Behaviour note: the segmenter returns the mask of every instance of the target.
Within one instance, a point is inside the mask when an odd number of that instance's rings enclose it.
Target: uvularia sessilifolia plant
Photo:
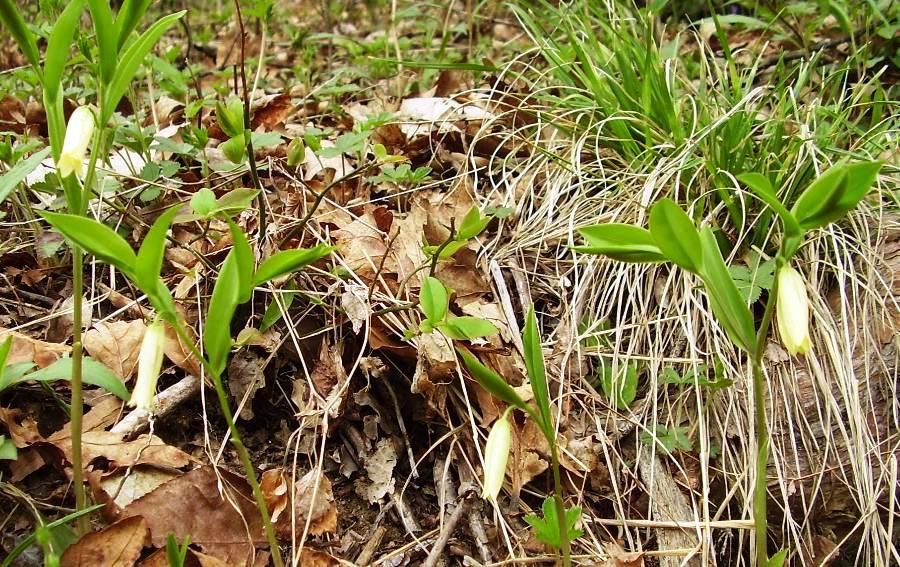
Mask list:
[[[774,284],[769,291],[761,317],[757,320],[740,293],[724,260],[716,234],[710,226],[697,227],[694,220],[674,201],[664,198],[655,203],[650,210],[649,229],[626,224],[606,224],[589,226],[578,229],[587,244],[576,248],[580,252],[603,255],[618,261],[644,263],[669,262],[696,275],[704,285],[713,314],[733,344],[747,355],[751,369],[756,445],[756,451],[752,507],[755,525],[754,552],[758,567],[781,563],[789,551],[784,549],[770,559],[767,550],[767,474],[769,438],[765,405],[765,380],[762,362],[773,316],[777,316],[777,326],[782,343],[791,355],[805,355],[811,351],[809,332],[809,306],[804,278],[790,263],[808,232],[825,226],[842,218],[862,200],[874,183],[881,164],[877,162],[840,163],[829,169],[808,186],[788,210],[784,190],[776,191],[768,178],[760,173],[746,173],[738,177],[780,220],[780,233],[776,240]]]
[[[95,91],[94,108],[84,106],[73,112],[67,129],[63,107],[63,77],[70,55],[71,47],[84,10],[85,0],[71,0],[59,15],[50,34],[42,63],[35,37],[23,19],[20,11],[12,0],[0,0],[0,20],[18,44],[40,81],[52,155],[57,165],[57,175],[65,196],[66,206],[71,215],[84,216],[95,189],[97,160],[107,153],[112,138],[110,124],[115,110],[145,58],[163,34],[184,12],[175,13],[161,18],[141,34],[134,33],[149,4],[149,0],[126,0],[115,16],[107,0],[87,0],[94,30],[92,60],[85,71],[93,76]],[[82,475],[81,445],[80,441],[83,405],[82,390],[82,346],[83,256],[82,248],[77,245],[72,247],[73,299],[73,322],[71,426],[73,440],[72,457],[74,488],[77,510],[85,509],[86,497]],[[87,530],[87,516],[79,516],[79,531],[83,533]],[[91,150],[86,172],[83,163],[89,146]]]

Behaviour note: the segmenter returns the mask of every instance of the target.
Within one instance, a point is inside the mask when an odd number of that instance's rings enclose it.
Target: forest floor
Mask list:
[[[91,510],[86,537],[78,534],[74,503],[69,371],[58,371],[73,351],[73,245],[39,216],[68,206],[51,158],[34,160],[27,172],[15,167],[48,146],[48,123],[38,80],[11,36],[0,36],[0,338],[11,338],[0,378],[0,555],[18,566],[43,564],[54,553],[67,565],[168,565],[166,539],[191,542],[185,565],[266,565],[271,555],[244,470],[207,369],[190,350],[226,328],[233,339],[222,381],[267,503],[286,562],[296,565],[502,565],[551,563],[557,557],[526,520],[554,490],[550,447],[534,419],[515,411],[504,489],[496,504],[481,498],[486,434],[508,406],[479,385],[454,352],[459,347],[498,374],[530,403],[526,314],[535,310],[567,505],[581,507],[573,563],[604,566],[751,565],[755,432],[749,361],[718,323],[698,278],[667,263],[635,264],[578,252],[581,226],[605,223],[646,225],[651,204],[669,196],[714,233],[730,274],[757,322],[773,284],[776,223],[740,175],[760,172],[787,204],[832,165],[870,160],[882,163],[871,192],[845,219],[808,234],[794,261],[810,295],[812,351],[791,357],[773,332],[764,356],[771,451],[768,468],[770,554],[785,547],[790,565],[900,565],[900,337],[900,210],[898,204],[900,9],[896,2],[714,2],[716,17],[688,2],[647,2],[652,8],[597,2],[241,1],[240,19],[230,1],[153,2],[142,26],[183,7],[188,11],[151,52],[116,111],[110,154],[98,157],[96,189],[86,211],[137,250],[162,212],[178,206],[162,264],[162,280],[191,336],[179,338],[169,326],[154,415],[128,407],[109,380],[132,391],[146,331],[157,315],[146,293],[103,257],[87,254],[84,269],[84,353],[106,369],[86,368],[82,452]],[[229,221],[244,232],[257,267],[281,250],[321,250],[303,269],[259,282],[230,319],[210,308],[216,283],[236,277],[224,260],[239,244]],[[63,80],[65,113],[96,101],[87,10]],[[60,2],[19,2],[43,49]],[[248,105],[253,155],[250,160],[225,115]],[[435,277],[449,294],[438,317],[421,290]]]

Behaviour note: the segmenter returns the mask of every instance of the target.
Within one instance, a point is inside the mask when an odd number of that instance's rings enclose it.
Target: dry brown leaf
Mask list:
[[[191,456],[177,448],[166,444],[158,437],[145,434],[130,441],[124,440],[125,434],[106,431],[89,431],[82,434],[82,458],[85,469],[94,461],[101,458],[107,460],[111,469],[143,464],[174,468],[182,468],[194,462]],[[71,438],[60,442],[53,442],[64,454],[67,460],[71,463]]]
[[[455,375],[457,366],[456,357],[449,340],[438,331],[421,335],[415,339],[418,351],[416,368],[411,389],[412,393],[419,393],[424,395],[431,409],[440,414],[444,412],[446,401],[447,391],[446,384],[450,383]]]
[[[342,386],[349,380],[343,362],[339,348],[335,346],[330,346],[323,340],[320,350],[319,357],[312,370],[310,378],[318,394],[325,400],[319,404],[322,409],[328,408],[329,414],[333,417],[338,417],[343,407],[343,399],[338,400],[337,396],[345,396],[348,390]]]
[[[71,347],[63,344],[41,341],[20,333],[0,328],[0,342],[4,342],[9,336],[13,337],[11,348],[6,361],[7,365],[26,362],[33,362],[39,369],[48,366],[63,356],[71,353]]]
[[[149,525],[152,543],[158,547],[164,546],[168,534],[172,533],[179,541],[189,534],[191,543],[197,545],[205,552],[230,564],[245,565],[252,563],[254,546],[266,545],[261,519],[247,483],[244,479],[223,469],[216,470],[210,466],[204,466],[173,479],[129,505],[121,513],[122,517],[143,516]],[[222,486],[226,493],[227,500],[219,494],[219,477],[223,479]]]
[[[0,407],[0,423],[3,423],[7,428],[10,438],[17,448],[23,448],[43,439],[38,429],[37,424],[31,416],[18,409],[12,408],[8,409]]]
[[[301,553],[300,561],[299,563],[304,567],[338,567],[342,564],[332,556],[326,553],[306,547],[304,547]]]
[[[294,485],[294,507],[298,529],[302,530],[309,518],[310,523],[309,532],[312,536],[337,531],[337,509],[335,505],[331,482],[326,476],[313,469],[297,481]],[[291,499],[289,486],[291,475],[282,468],[266,470],[262,476],[260,484],[278,534],[282,539],[290,539],[292,530],[292,515],[288,509],[291,503]],[[318,487],[314,486],[318,477]]]
[[[261,127],[268,131],[273,130],[283,125],[285,120],[293,111],[293,104],[290,95],[286,94],[279,94],[271,98],[253,112],[251,127],[254,131]]]
[[[98,322],[84,334],[84,347],[91,356],[108,367],[125,382],[129,381],[137,365],[140,348],[146,329],[146,325],[142,319],[131,321],[118,321],[107,323]]]
[[[148,524],[142,516],[134,516],[119,521],[98,532],[85,535],[77,542],[66,549],[61,558],[60,563],[61,567],[131,567],[139,558],[148,534]]]
[[[356,491],[371,504],[377,502],[394,489],[395,484],[394,471],[397,461],[397,454],[391,439],[386,438],[379,441],[374,451],[365,458],[364,465],[368,475],[368,480],[360,478],[356,487]]]
[[[105,474],[98,471],[90,471],[87,476],[96,502],[101,502],[107,505],[105,512],[111,518],[117,517],[121,509],[154,490],[163,484],[181,475],[180,472],[149,466],[138,465],[130,469],[121,469],[110,474]]]
[[[626,552],[617,542],[609,542],[604,544],[604,548],[609,558],[603,563],[604,567],[643,567],[644,563],[643,556],[645,555],[641,552]]]
[[[204,554],[189,547],[185,558],[184,567],[232,567],[229,563],[210,555]],[[139,563],[139,567],[171,567],[164,549],[160,549],[146,559]]]
[[[238,415],[239,419],[250,420],[255,415],[252,409],[252,403],[256,392],[265,385],[265,376],[264,371],[268,360],[249,350],[245,349],[234,355],[229,363],[227,375],[229,391],[237,403],[242,405]]]
[[[192,376],[201,376],[201,364],[191,353],[190,348],[182,343],[174,329],[170,325],[166,324],[166,337],[164,351],[167,358],[174,364]]]

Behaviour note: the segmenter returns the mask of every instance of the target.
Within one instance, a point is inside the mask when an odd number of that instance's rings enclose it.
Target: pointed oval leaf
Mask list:
[[[540,337],[536,322],[536,318],[533,304],[528,312],[523,333],[523,342],[525,363],[535,400],[543,423],[541,424],[544,430],[548,430],[551,425],[551,419],[549,393],[546,377]]]
[[[115,19],[115,28],[118,48],[121,49],[124,45],[132,32],[137,26],[150,4],[152,0],[125,0]]]
[[[703,269],[701,276],[704,281],[712,310],[717,319],[726,331],[733,342],[747,353],[754,353],[756,338],[752,314],[743,299],[722,257],[712,230],[706,226],[701,232],[701,243],[703,250]]]
[[[425,278],[422,284],[419,301],[421,310],[432,325],[436,325],[444,321],[448,312],[449,303],[449,299],[447,291],[443,284],[436,278],[430,276]]]
[[[456,349],[469,372],[481,386],[495,397],[511,405],[527,411],[529,409],[521,398],[509,384],[505,380],[492,370],[483,365],[473,356],[461,349]]]
[[[651,209],[649,222],[651,235],[657,246],[668,259],[680,267],[694,273],[698,273],[702,266],[702,251],[698,231],[688,215],[672,199],[664,198],[653,205]]]
[[[666,259],[659,248],[648,230],[631,225],[611,223],[584,227],[577,229],[584,238],[587,245],[574,247],[577,252],[604,255],[619,261],[630,262],[662,262]]]
[[[319,245],[310,249],[298,249],[281,251],[271,256],[260,265],[254,276],[254,286],[258,286],[278,277],[287,274],[312,263],[330,254],[334,248],[326,245]]]
[[[769,180],[765,175],[754,172],[747,172],[737,176],[737,179],[748,187],[773,210],[777,214],[783,223],[786,234],[791,235],[799,235],[801,231],[796,219],[778,198],[774,189]]]
[[[28,61],[40,75],[41,71],[40,64],[40,57],[34,36],[28,28],[22,16],[19,8],[13,0],[0,0],[0,20],[16,42]]]
[[[238,270],[234,247],[227,255],[215,285],[209,304],[203,338],[207,359],[216,374],[221,374],[224,370],[231,347],[231,321],[238,303],[239,291]]]
[[[158,217],[145,237],[138,252],[135,266],[136,284],[148,295],[155,295],[162,265],[166,242],[166,234],[175,215],[179,211],[179,206],[173,206]]]
[[[491,322],[478,317],[466,316],[452,317],[440,326],[441,330],[450,338],[456,340],[471,340],[479,338],[497,335],[500,331]]]
[[[117,65],[118,43],[109,0],[87,0],[93,22],[97,43],[99,48],[98,63],[101,79],[106,84],[110,84]]]
[[[21,161],[14,166],[0,177],[0,203],[2,203],[9,194],[50,154],[50,148],[46,148]]]
[[[98,386],[123,400],[127,401],[130,396],[123,383],[114,372],[103,364],[86,356],[82,361],[82,378],[84,383]],[[37,381],[44,382],[64,380],[70,381],[72,377],[72,359],[67,357],[58,360],[52,364],[42,369],[24,375],[6,386],[28,381]]]
[[[842,217],[859,203],[873,185],[883,163],[875,162],[846,163],[833,166],[812,183],[800,196],[791,210],[801,227],[807,230],[822,227]]]
[[[227,219],[232,236],[233,242],[233,246],[238,274],[238,305],[249,301],[252,295],[253,287],[254,257],[245,233],[232,220]]]
[[[89,253],[103,261],[116,266],[128,275],[133,275],[137,258],[131,246],[120,236],[114,231],[105,225],[91,218],[74,215],[42,211],[38,213],[64,236]]]
[[[45,55],[43,86],[49,98],[54,99],[59,92],[64,69],[68,59],[75,30],[79,23],[83,8],[83,0],[72,0],[60,15],[50,34]]]

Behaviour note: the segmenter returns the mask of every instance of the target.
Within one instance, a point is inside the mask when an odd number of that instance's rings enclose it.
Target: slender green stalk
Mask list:
[[[755,425],[757,452],[755,462],[755,481],[752,500],[754,524],[756,563],[758,567],[765,567],[768,563],[767,540],[767,476],[768,454],[770,439],[767,422],[765,399],[765,378],[762,365],[762,360],[776,302],[778,289],[778,273],[785,262],[781,251],[776,258],[776,271],[773,284],[769,292],[762,320],[757,333],[755,349],[751,356]]]
[[[188,335],[181,321],[177,320],[170,320],[180,339],[189,348],[191,352],[201,363],[212,379],[223,415],[226,421],[231,436],[231,440],[237,451],[262,519],[265,534],[269,544],[275,567],[283,567],[283,561],[278,543],[264,497],[261,490],[252,462],[235,423],[226,392],[220,376],[201,354],[193,341]]]
[[[571,561],[570,541],[568,532],[566,512],[563,497],[558,449],[555,439],[548,438],[551,449],[551,463],[553,471],[554,483],[554,499],[560,536],[562,563],[564,567],[570,567]]]
[[[82,335],[83,279],[83,251],[77,246],[73,246],[72,252],[73,296],[73,337],[72,360],[70,422],[71,442],[71,458],[73,470],[73,481],[77,512],[86,509],[86,494],[84,485],[82,463],[82,445],[81,441],[83,417],[83,375],[82,371],[83,351]],[[76,528],[79,535],[83,535],[89,532],[88,516],[84,514],[79,516],[76,521]]]

